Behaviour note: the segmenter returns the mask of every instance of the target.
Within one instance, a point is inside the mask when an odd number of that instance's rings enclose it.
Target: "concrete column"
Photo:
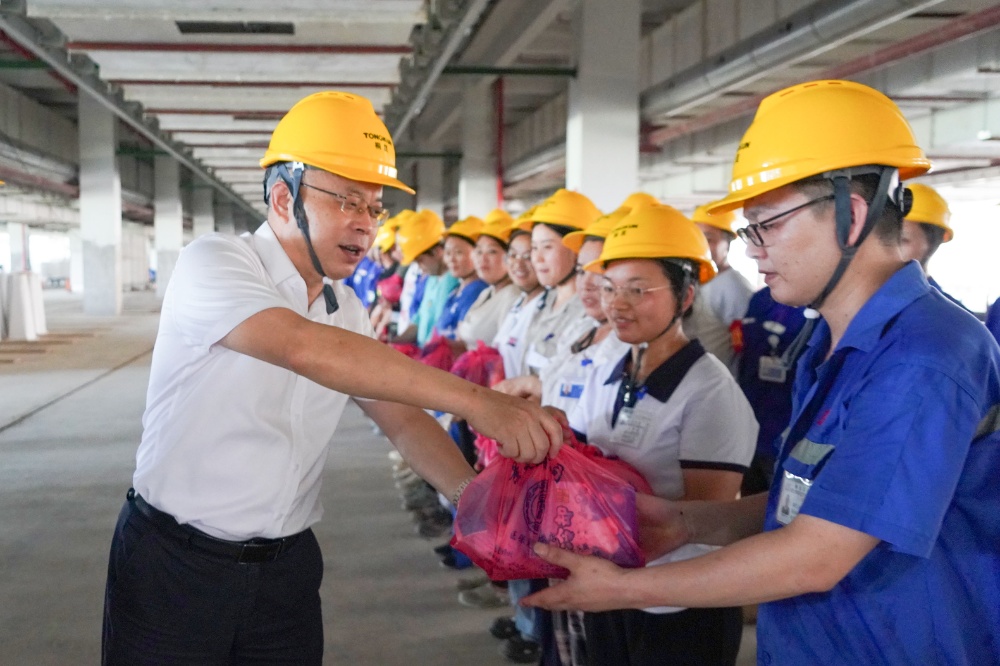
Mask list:
[[[203,185],[199,184],[193,193],[192,211],[193,219],[193,237],[196,238],[204,234],[213,232],[215,228],[214,201],[214,189],[207,185]]]
[[[29,228],[25,223],[7,222],[7,228],[9,237],[10,253],[10,265],[5,268],[12,273],[17,272],[27,272],[31,270],[29,247],[28,236],[29,238]]]
[[[155,195],[154,200],[154,226],[155,236],[154,243],[157,263],[156,292],[158,297],[162,299],[182,247],[183,237],[183,209],[179,186],[180,175],[178,162],[168,156],[156,156],[154,166]]]
[[[233,217],[232,207],[230,203],[226,202],[220,204],[216,210],[216,227],[218,232],[235,235],[235,223]]]
[[[84,247],[82,233],[80,229],[73,229],[68,231],[68,235],[70,246],[70,272],[69,276],[70,280],[69,288],[72,293],[82,294],[84,290]]]
[[[417,161],[416,205],[417,209],[427,209],[432,210],[443,217],[444,213],[444,160],[432,158]],[[460,218],[466,216],[460,214]]]
[[[122,213],[121,208],[121,186],[116,155],[116,117],[88,95],[79,95],[80,194],[79,198],[82,248],[82,284],[85,314],[112,316],[122,313],[121,250]],[[71,286],[77,288],[76,281],[71,279]]]
[[[569,82],[566,163],[566,188],[588,195],[600,209],[609,213],[638,188],[639,146],[639,67],[641,0],[580,0],[575,18],[577,53],[577,76]]]
[[[493,142],[495,137],[493,99],[489,87],[470,82],[463,91],[462,142],[462,155],[458,193],[458,219],[473,215],[481,217],[497,206],[497,195],[496,168]]]

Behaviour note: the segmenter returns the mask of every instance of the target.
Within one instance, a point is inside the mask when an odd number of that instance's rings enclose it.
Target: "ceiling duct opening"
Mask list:
[[[191,35],[196,34],[204,35],[210,34],[290,35],[294,35],[294,24],[289,22],[255,22],[223,21],[175,21],[181,34]]]

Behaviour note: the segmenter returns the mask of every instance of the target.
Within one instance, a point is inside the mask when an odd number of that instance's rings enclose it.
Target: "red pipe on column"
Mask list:
[[[503,154],[504,132],[504,80],[502,76],[496,79],[493,85],[493,90],[496,130],[495,134],[496,140],[495,150],[496,168],[496,175],[497,207],[502,208],[504,200],[504,175]]]

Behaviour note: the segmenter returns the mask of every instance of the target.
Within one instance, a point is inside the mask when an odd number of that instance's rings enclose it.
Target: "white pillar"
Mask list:
[[[217,229],[220,233],[235,234],[235,225],[233,217],[232,204],[225,202],[219,205],[216,211],[217,223]]]
[[[576,14],[577,74],[569,83],[566,164],[566,188],[586,194],[604,212],[612,211],[631,193],[638,190],[639,145],[639,65],[641,0],[580,0]]]
[[[497,177],[493,142],[496,134],[494,126],[493,99],[489,86],[469,82],[464,89],[462,107],[462,154],[458,195],[458,219],[473,215],[481,217],[497,206]]]
[[[81,294],[84,290],[84,247],[81,229],[71,229],[68,233],[70,245],[70,281],[69,288],[72,293]]]
[[[211,233],[215,230],[214,201],[214,189],[206,184],[199,184],[193,192],[192,212],[193,220],[193,237],[196,238],[207,233]]]
[[[71,277],[71,287],[84,289],[84,313],[96,315],[113,316],[121,313],[122,304],[121,251],[122,212],[121,207],[121,185],[116,156],[116,117],[87,94],[79,95],[80,194],[79,198],[82,248],[82,284],[78,287]]]
[[[443,217],[444,213],[444,159],[429,158],[417,161],[416,205],[417,209],[429,209]],[[460,218],[466,216],[460,213]],[[484,212],[477,215],[482,216]]]
[[[156,156],[154,166],[155,193],[154,202],[154,212],[155,248],[157,260],[156,294],[162,299],[182,247],[183,237],[183,211],[179,185],[180,175],[178,162],[168,156]]]
[[[7,228],[9,236],[10,254],[10,264],[7,268],[11,273],[18,272],[26,272],[31,270],[29,247],[29,228],[25,223],[7,222]]]

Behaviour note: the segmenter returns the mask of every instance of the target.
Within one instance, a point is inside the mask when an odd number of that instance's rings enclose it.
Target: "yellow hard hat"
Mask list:
[[[401,251],[403,264],[410,264],[418,257],[438,244],[443,240],[446,231],[443,220],[434,211],[427,209],[422,209],[404,221],[396,232],[397,243]]]
[[[600,257],[584,266],[585,270],[603,274],[607,262],[622,259],[657,259],[666,258],[687,259],[697,264],[699,282],[704,283],[712,279],[717,272],[704,236],[691,220],[669,205],[657,204],[637,207],[623,218],[607,237]]]
[[[396,240],[396,234],[397,226],[386,223],[379,228],[374,240],[374,245],[383,253],[389,252],[395,244]]]
[[[912,207],[904,219],[907,221],[925,224],[929,224],[943,228],[945,232],[942,242],[948,242],[954,237],[953,229],[949,226],[950,216],[950,210],[947,203],[939,193],[931,187],[920,183],[916,183],[906,186],[912,194]]]
[[[397,179],[394,144],[385,125],[376,114],[370,101],[364,97],[339,91],[324,91],[307,96],[294,105],[278,123],[260,165],[265,168],[278,162],[300,162],[355,181],[391,186],[413,194],[414,190]]]
[[[530,231],[536,223],[544,223],[582,230],[603,214],[589,198],[582,194],[561,188],[547,199],[534,208],[530,216],[526,219],[518,218],[518,227],[523,230]]]
[[[614,211],[598,218],[584,230],[572,232],[562,238],[563,245],[575,252],[579,252],[588,237],[606,238],[614,228],[632,209],[627,206],[623,205]]]
[[[501,221],[505,222],[509,226],[515,221],[509,213],[499,208],[495,208],[486,215],[483,219],[485,224],[489,225],[494,222]]]
[[[458,236],[474,244],[480,235],[484,225],[484,220],[474,216],[470,216],[454,223],[446,229],[446,236]]]
[[[716,214],[741,208],[745,201],[793,182],[834,170],[858,166],[877,165],[897,168],[901,181],[929,171],[930,162],[916,143],[912,130],[899,109],[888,97],[869,87],[849,81],[821,80],[790,87],[766,97],[759,106],[752,124],[744,135],[737,149],[728,196],[707,206],[707,213]]]
[[[508,245],[513,230],[514,220],[508,213],[499,209],[496,209],[487,215],[480,233],[480,237],[485,236],[491,237],[506,246]]]
[[[417,213],[410,209],[404,209],[394,216],[388,219],[382,226],[385,227],[392,227],[393,231],[397,230],[402,224],[404,222]]]
[[[719,229],[735,236],[734,226],[736,219],[735,213],[731,211],[713,215],[706,212],[708,204],[696,207],[691,219],[697,224],[705,224]]]
[[[642,205],[653,204],[657,204],[661,202],[658,199],[652,195],[645,192],[634,192],[627,197],[622,203],[621,206],[631,209],[636,208]]]

